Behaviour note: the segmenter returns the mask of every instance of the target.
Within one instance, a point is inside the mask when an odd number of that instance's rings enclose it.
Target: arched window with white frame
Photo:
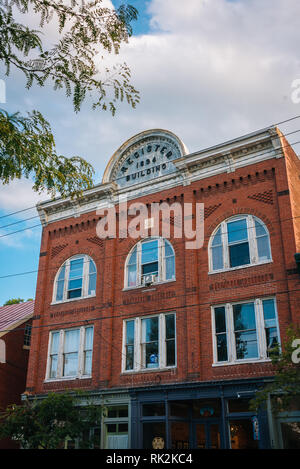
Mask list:
[[[156,237],[158,238],[147,238],[138,242],[130,252],[126,260],[125,273],[125,288],[132,288],[144,285],[175,280],[175,254],[172,246],[170,242],[164,238]]]
[[[271,252],[270,239],[268,229],[262,221],[253,215],[238,215],[223,221],[216,229],[211,237],[209,245],[209,264],[210,272],[232,269],[244,266],[249,266],[272,261]]]
[[[54,284],[53,302],[59,302],[70,301],[79,298],[83,298],[95,296],[96,292],[96,279],[97,275],[96,266],[93,260],[88,255],[80,254],[81,255],[76,255],[66,260],[57,273]]]

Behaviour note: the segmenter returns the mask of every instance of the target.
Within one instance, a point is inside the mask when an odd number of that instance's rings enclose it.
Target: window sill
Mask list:
[[[143,369],[135,370],[123,370],[121,373],[121,377],[122,375],[124,376],[130,374],[137,374],[142,373],[140,374],[148,373],[152,373],[168,371],[177,370],[177,365],[175,366],[156,368]]]
[[[96,297],[96,295],[91,295],[87,296],[81,297],[76,298],[68,299],[60,301],[56,301],[51,303],[50,306],[54,305],[58,305],[66,303],[71,303],[69,302],[84,300]]]
[[[238,270],[243,269],[254,267],[267,264],[273,263],[273,261],[271,258],[270,260],[264,261],[258,263],[254,263],[245,265],[243,265],[236,267],[226,268],[218,270],[210,271],[209,270],[208,275],[211,275],[221,273],[234,271]]]
[[[212,363],[212,367],[233,366],[246,364],[265,363],[270,363],[273,361],[269,358],[264,358],[258,359],[260,358],[256,359],[238,360],[235,361],[229,362]]]
[[[155,282],[149,285],[139,285],[130,287],[126,287],[122,290],[123,292],[127,291],[131,291],[137,289],[146,289],[168,283],[177,281],[176,280],[176,277],[175,279],[167,280],[163,281]]]
[[[56,378],[48,378],[44,380],[44,383],[61,382],[68,381],[72,381],[80,379],[91,379],[92,377],[92,375],[78,375],[76,376],[72,376]]]

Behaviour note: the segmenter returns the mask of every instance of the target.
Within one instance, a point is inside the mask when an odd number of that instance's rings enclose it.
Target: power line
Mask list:
[[[297,115],[293,117],[285,120],[278,123],[271,124],[271,125],[267,127],[261,128],[254,132],[252,133],[256,133],[276,126],[281,125],[300,118],[300,115]],[[12,212],[8,214],[0,216],[0,220],[1,219],[12,216],[13,215],[21,213],[28,210],[36,208],[36,205],[34,205],[18,211]],[[285,137],[292,134],[296,133],[300,131],[300,129],[299,129],[286,133],[282,133],[282,136]],[[249,133],[242,135],[238,138],[242,138],[245,137],[249,135]],[[224,144],[224,145],[231,141],[231,140],[222,143],[221,145]],[[295,145],[299,143],[300,143],[300,142],[296,142],[289,145]],[[170,164],[173,162],[171,161],[167,162],[166,163],[166,164]],[[251,154],[252,153],[250,152],[247,154]],[[258,153],[256,152],[252,152],[253,153]],[[279,134],[278,137],[280,137]],[[201,151],[203,150],[198,150]]]
[[[84,323],[111,319],[129,319],[137,317],[143,317],[155,313],[175,313],[179,310],[201,306],[206,306],[208,305],[213,307],[223,305],[227,303],[234,303],[238,304],[239,302],[252,301],[256,298],[265,298],[276,297],[276,303],[276,304],[281,302],[286,306],[286,300],[281,300],[277,298],[280,295],[295,292],[300,292],[299,288],[296,289],[284,290],[277,292],[270,292],[260,295],[252,295],[231,301],[209,301],[178,306],[163,308],[156,308],[152,310],[143,311],[139,313],[135,312],[130,314],[128,313],[118,314],[111,316],[96,317],[85,319],[67,321],[63,322],[39,325],[40,326],[32,326],[33,329],[55,328],[59,326],[69,326],[73,324],[86,324]],[[9,332],[25,330],[25,326],[20,328],[0,330],[0,332]],[[95,308],[96,311],[101,311],[108,307],[103,307],[101,308]],[[181,295],[177,297],[173,299],[184,296],[195,296],[191,294],[186,295]],[[112,305],[115,307],[118,305]],[[137,316],[138,313],[141,316]],[[122,304],[123,308],[124,304]]]

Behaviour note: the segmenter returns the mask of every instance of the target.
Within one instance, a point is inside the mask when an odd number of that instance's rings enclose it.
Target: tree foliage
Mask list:
[[[122,5],[116,10],[102,7],[102,0],[85,1],[81,0],[70,0],[69,5],[64,0],[0,0],[0,60],[5,66],[7,76],[10,72],[13,65],[24,73],[27,79],[27,88],[31,87],[33,83],[43,86],[48,80],[52,81],[54,88],[59,89],[64,88],[68,96],[72,96],[75,111],[79,110],[87,92],[93,92],[96,97],[92,107],[100,107],[103,111],[108,109],[114,114],[116,110],[116,102],[126,100],[131,106],[135,107],[139,100],[139,94],[130,83],[131,74],[129,67],[125,63],[99,69],[96,62],[106,62],[100,56],[101,52],[105,52],[118,54],[122,43],[126,42],[132,33],[131,22],[137,18],[137,11],[132,5]],[[41,28],[55,19],[58,23],[58,40],[56,44],[47,47],[41,31],[35,30],[17,22],[15,11],[25,15],[34,14],[39,15]]]
[[[56,153],[55,141],[49,124],[37,110],[24,117],[19,114],[9,115],[4,111],[0,111],[0,179],[4,184],[8,184],[14,179],[27,178],[32,177],[34,181],[33,189],[38,192],[46,189],[53,197],[57,191],[63,196],[81,195],[82,191],[91,187],[94,171],[91,165],[79,156],[68,158]]]
[[[11,438],[20,442],[21,446],[25,449],[53,449],[62,448],[66,439],[78,439],[80,448],[89,447],[89,441],[85,437],[90,428],[99,424],[100,414],[100,407],[87,402],[85,407],[78,405],[80,397],[82,397],[80,393],[50,393],[44,398],[32,401],[26,400],[23,405],[12,405],[0,414],[0,439]]]
[[[273,413],[287,411],[292,403],[300,398],[300,325],[291,324],[287,330],[286,334],[286,338],[283,344],[279,347],[274,348],[271,355],[272,363],[274,367],[274,378],[272,382],[257,392],[255,397],[251,403],[251,409],[256,410],[261,406],[264,407],[270,396]]]
[[[55,90],[64,89],[67,96],[72,98],[74,109],[77,113],[88,94],[93,98],[93,109],[108,110],[115,115],[117,103],[125,100],[134,108],[139,101],[139,92],[130,84],[131,73],[126,63],[106,66],[107,60],[99,53],[119,53],[121,45],[126,42],[132,33],[131,22],[137,18],[137,10],[129,5],[122,5],[117,9],[104,8],[101,0],[70,0],[69,5],[66,0],[0,0],[0,61],[4,66],[7,76],[14,67],[24,73],[27,80],[25,87],[29,88],[34,84],[42,86],[51,81]],[[62,196],[80,196],[83,190],[90,188],[93,184],[93,167],[82,158],[78,156],[67,158],[56,153],[55,142],[50,125],[39,111],[33,111],[24,116],[17,113],[11,115],[0,109],[0,180],[6,185],[15,178],[34,177],[33,189],[39,192],[45,189],[53,196],[57,191]],[[51,22],[55,25],[57,34],[57,44],[50,44],[47,35],[43,34],[46,25]],[[39,18],[40,30],[33,29],[17,21],[18,16],[23,15],[25,21],[32,16]]]

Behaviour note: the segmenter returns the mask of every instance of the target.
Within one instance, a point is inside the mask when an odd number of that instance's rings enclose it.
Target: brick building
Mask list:
[[[170,132],[160,129],[142,132],[126,141],[109,160],[101,183],[85,193],[80,201],[58,199],[40,204],[38,208],[43,226],[35,307],[35,319],[26,390],[29,395],[41,397],[51,391],[82,389],[103,408],[101,424],[90,432],[97,448],[148,448],[160,446],[167,448],[259,448],[281,447],[298,444],[289,422],[300,422],[299,408],[286,419],[262,410],[257,416],[249,411],[248,402],[257,390],[272,379],[273,371],[269,356],[269,349],[284,338],[286,327],[292,322],[299,322],[300,281],[294,254],[300,253],[300,164],[296,154],[277,128],[272,127],[190,154],[179,138]],[[192,245],[193,229],[196,243]]]
[[[28,301],[23,303],[0,307],[0,411],[5,410],[10,404],[21,404],[21,395],[25,390],[29,353],[30,347],[31,327],[34,308],[34,301]],[[0,449],[9,449],[17,446],[14,442],[7,440],[0,440]]]

